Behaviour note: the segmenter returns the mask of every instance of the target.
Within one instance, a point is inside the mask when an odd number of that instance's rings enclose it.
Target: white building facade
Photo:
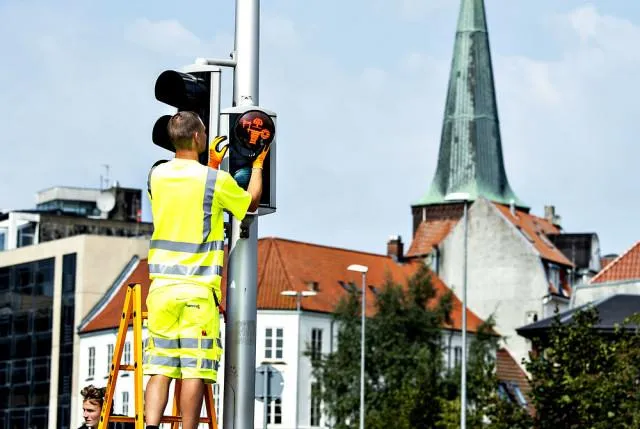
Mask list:
[[[271,401],[267,410],[267,427],[283,429],[299,429],[325,427],[331,425],[323,411],[322,404],[316,390],[318,386],[312,374],[312,367],[309,353],[328,354],[337,347],[337,324],[333,323],[331,314],[285,310],[259,310],[257,320],[256,345],[256,366],[270,364],[281,373],[284,381],[281,398]],[[106,386],[117,334],[116,328],[80,334],[79,369],[81,386],[92,384],[98,387]],[[120,371],[114,396],[114,413],[132,416],[135,412],[133,372]],[[443,330],[443,352],[445,360],[450,368],[461,362],[462,354],[461,332],[453,330]],[[218,383],[213,387],[218,422],[222,426],[224,409],[224,371],[225,363],[223,357],[218,375]],[[123,364],[133,362],[133,333],[130,328],[121,360]],[[254,428],[264,428],[264,403],[256,399],[254,411]],[[171,414],[174,394],[171,390],[165,414]],[[81,411],[76,417],[75,423],[78,427],[81,422]],[[77,398],[76,410],[81,410],[81,398]],[[224,345],[224,324],[221,320],[222,339]],[[470,334],[469,343],[474,338]],[[145,385],[149,377],[144,378]],[[144,328],[143,337],[147,335]]]
[[[468,214],[467,251],[467,306],[484,320],[494,315],[497,333],[504,337],[505,347],[511,352],[518,363],[527,358],[530,348],[529,341],[515,333],[517,328],[554,314],[555,309],[562,311],[569,307],[569,295],[552,294],[549,290],[555,286],[559,292],[563,290],[559,274],[560,270],[568,271],[569,267],[546,260],[530,238],[530,234],[517,226],[498,209],[495,204],[483,198],[479,198],[470,206]],[[439,257],[438,276],[461,298],[464,248],[464,224],[461,220],[438,246]],[[519,211],[515,216],[529,216]],[[550,250],[554,244],[548,243]]]

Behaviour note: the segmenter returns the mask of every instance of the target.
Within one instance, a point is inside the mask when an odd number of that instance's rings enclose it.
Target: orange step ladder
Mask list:
[[[108,379],[100,420],[97,429],[106,429],[109,423],[116,422],[127,422],[135,424],[135,429],[144,429],[144,408],[142,354],[143,343],[142,336],[142,328],[143,320],[147,318],[147,313],[142,311],[142,298],[141,285],[137,283],[130,283],[128,287],[126,294]],[[112,415],[111,412],[118,374],[120,370],[134,372],[134,389],[135,413],[134,417]],[[211,384],[205,384],[204,400],[207,417],[200,417],[200,423],[207,423],[209,429],[218,429],[217,421]],[[172,415],[166,415],[161,418],[161,423],[172,423],[172,429],[178,429],[181,421],[179,410],[179,400],[181,385],[180,380],[175,380],[174,392],[173,411]],[[133,324],[133,365],[125,365],[120,363],[130,322]]]

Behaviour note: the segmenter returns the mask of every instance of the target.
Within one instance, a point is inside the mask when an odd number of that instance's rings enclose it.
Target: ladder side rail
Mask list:
[[[133,306],[134,352],[134,378],[135,412],[135,429],[144,429],[144,397],[143,392],[144,388],[143,381],[143,355],[142,322],[143,321],[141,284],[130,284],[129,286],[133,288],[134,295]]]
[[[117,378],[120,368],[120,362],[128,328],[132,310],[132,289],[128,288],[126,294],[120,321],[114,353],[111,364],[102,408],[100,420],[98,424],[98,429],[104,429],[108,426],[111,416],[111,411],[116,385]]]

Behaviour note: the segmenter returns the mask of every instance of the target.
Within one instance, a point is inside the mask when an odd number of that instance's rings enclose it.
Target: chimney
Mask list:
[[[561,226],[561,217],[555,213],[555,206],[551,205],[549,206],[544,206],[544,217],[547,221],[556,226],[559,227]]]
[[[400,235],[390,236],[390,237],[387,243],[387,256],[389,256],[396,262],[402,262],[403,258],[403,243]]]

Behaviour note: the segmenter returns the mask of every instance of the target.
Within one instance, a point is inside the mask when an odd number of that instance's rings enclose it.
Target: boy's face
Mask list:
[[[83,416],[85,423],[88,427],[97,427],[100,417],[101,411],[101,407],[97,404],[96,404],[91,401],[83,401]]]

